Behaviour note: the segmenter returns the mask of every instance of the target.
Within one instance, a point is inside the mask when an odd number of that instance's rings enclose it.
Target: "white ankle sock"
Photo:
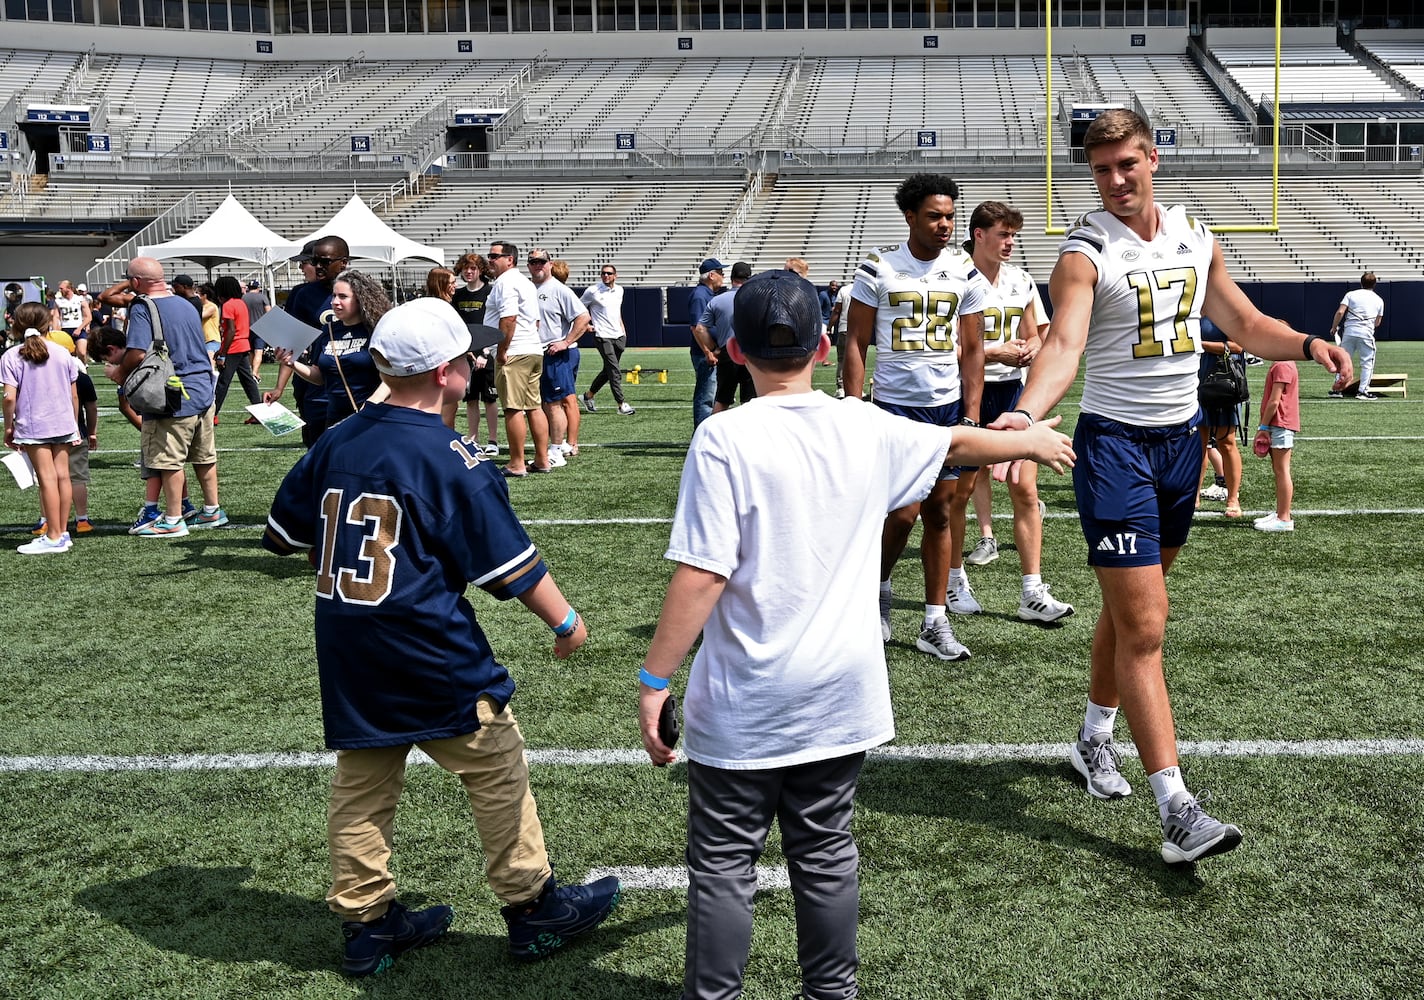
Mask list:
[[[1022,577],[1022,590],[1026,594],[1042,585],[1042,581],[1041,574],[1024,574]]]
[[[924,626],[927,627],[934,621],[939,618],[946,617],[946,609],[944,605],[936,606],[928,605],[925,605],[924,620]]]
[[[951,589],[955,589],[955,584],[959,582],[968,583],[967,573],[962,566],[951,568],[949,574],[949,584]]]
[[[1161,818],[1165,821],[1167,815],[1169,802],[1175,793],[1186,791],[1186,787],[1178,765],[1174,765],[1153,773],[1148,776],[1156,798]]]
[[[1087,705],[1082,733],[1082,738],[1086,740],[1100,733],[1112,734],[1118,707],[1107,707],[1098,705],[1089,700]]]

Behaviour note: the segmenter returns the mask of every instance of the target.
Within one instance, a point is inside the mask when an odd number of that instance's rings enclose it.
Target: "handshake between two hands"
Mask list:
[[[1048,466],[1061,475],[1074,466],[1076,458],[1070,438],[1056,430],[1062,420],[1060,415],[1022,425],[1031,419],[1022,410],[1014,410],[1002,414],[985,428],[992,431],[1007,430],[1019,432],[1022,436],[1015,450],[1021,452],[1021,457],[1009,460],[996,462],[992,465],[992,477],[999,482],[1011,481],[1017,484],[1021,465],[1025,460]]]

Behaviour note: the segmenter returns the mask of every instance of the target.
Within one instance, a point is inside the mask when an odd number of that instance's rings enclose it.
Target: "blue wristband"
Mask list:
[[[576,630],[578,618],[577,612],[570,606],[567,616],[560,625],[552,627],[554,634],[561,638],[569,636]]]
[[[644,667],[640,667],[639,676],[640,682],[644,685],[652,689],[661,691],[667,688],[670,682],[670,678],[660,677],[651,673]]]

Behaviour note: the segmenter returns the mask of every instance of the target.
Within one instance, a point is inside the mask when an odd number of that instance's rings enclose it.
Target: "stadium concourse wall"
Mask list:
[[[261,62],[345,60],[364,50],[368,59],[452,60],[562,58],[691,58],[765,56],[788,57],[930,55],[1043,54],[1046,34],[1042,28],[1006,28],[806,30],[747,30],[636,32],[556,32],[381,34],[268,34],[6,21],[4,45],[11,48],[81,52],[93,46],[98,53],[250,60]],[[1055,28],[1053,51],[1068,54],[1182,54],[1188,45],[1187,27]],[[460,41],[471,42],[471,52],[459,52]],[[681,48],[679,39],[691,39],[691,50]],[[1318,28],[1308,38],[1319,39]]]

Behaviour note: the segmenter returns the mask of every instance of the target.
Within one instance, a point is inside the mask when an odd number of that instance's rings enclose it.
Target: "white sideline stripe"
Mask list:
[[[0,773],[244,770],[276,768],[318,768],[335,766],[334,752],[276,752],[240,754],[10,756],[0,757]],[[1201,741],[1179,743],[1180,752],[1187,757],[1296,757],[1321,758],[1403,756],[1424,756],[1424,739],[1288,740]],[[1025,760],[1066,760],[1072,745],[1068,743],[1030,743],[1022,744],[941,744],[892,746],[870,751],[869,758],[890,763],[931,760],[982,762]],[[573,766],[648,765],[646,753],[640,749],[611,748],[580,750],[555,749],[526,751],[530,765]],[[434,763],[422,750],[414,749],[409,763],[419,765]],[[1132,743],[1117,744],[1123,756],[1137,756]]]
[[[630,526],[669,525],[674,520],[670,517],[631,518],[545,518],[521,519],[521,524],[528,526]],[[1382,516],[1424,516],[1424,508],[1338,509],[1298,509],[1293,512],[1297,517]],[[220,528],[203,530],[229,531],[266,530],[267,523],[245,523],[232,522]],[[1045,517],[1050,520],[1079,520],[1077,511],[1050,511]],[[127,526],[117,524],[112,526],[102,525],[96,527],[96,533],[127,533]],[[1197,510],[1195,515],[1205,518],[1220,518],[1225,516],[1220,511]],[[1253,515],[1271,513],[1265,509],[1255,510],[1243,510],[1243,519]],[[1003,521],[1013,520],[1012,513],[996,513],[993,519]]]
[[[686,868],[679,866],[650,867],[646,866],[622,866],[590,869],[585,881],[590,882],[611,875],[618,877],[624,889],[687,890],[689,881]],[[789,874],[785,866],[773,866],[759,865],[755,868],[758,891],[790,888]]]
[[[581,443],[579,449],[688,447],[689,440],[674,441],[617,441]],[[1297,440],[1322,442],[1391,441],[1424,441],[1424,435],[1403,435],[1391,436],[1383,435],[1361,436],[1315,436],[1297,435]],[[248,447],[218,447],[219,454],[232,453],[301,452],[299,445],[275,445]],[[120,449],[104,448],[91,454],[100,457],[107,455],[140,455],[139,449]],[[533,453],[532,447],[526,447],[526,456]],[[647,408],[665,408],[651,406]]]

